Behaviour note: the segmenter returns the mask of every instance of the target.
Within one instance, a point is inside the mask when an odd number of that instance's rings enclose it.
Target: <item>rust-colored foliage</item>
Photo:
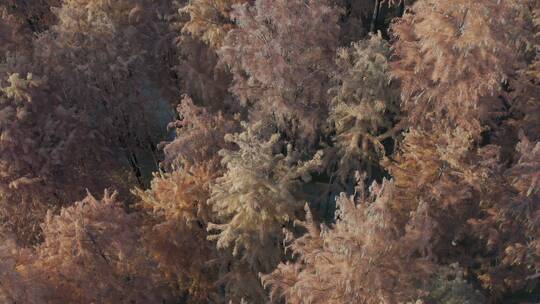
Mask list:
[[[418,1],[412,6],[411,11],[393,25],[393,30],[398,39],[394,47],[398,58],[394,65],[393,73],[400,78],[402,84],[403,106],[407,113],[406,117],[410,125],[437,125],[441,123],[448,123],[448,128],[460,127],[478,131],[482,124],[488,123],[497,117],[503,105],[497,96],[503,82],[517,66],[516,61],[518,45],[517,35],[524,29],[519,17],[523,5],[522,1],[443,1]]]
[[[395,183],[385,180],[382,185],[373,184],[369,196],[365,197],[362,192],[354,194],[359,197],[341,195],[337,201],[338,209],[336,223],[333,227],[319,226],[313,222],[308,209],[308,222],[301,224],[306,227],[308,233],[295,240],[289,232],[289,239],[294,241],[289,247],[299,260],[295,263],[280,264],[272,274],[263,276],[263,282],[272,286],[273,297],[283,296],[287,303],[394,303],[410,301],[422,295],[422,287],[427,285],[429,274],[434,271],[433,258],[431,245],[436,237],[435,232],[436,224],[430,217],[425,203],[420,202],[405,226],[400,227],[391,210],[395,192]]]
[[[188,3],[181,11],[188,14],[190,18],[185,24],[182,31],[201,38],[206,43],[216,49],[222,45],[226,35],[235,25],[232,19],[231,14],[235,5],[252,2],[248,0],[196,0]]]
[[[166,279],[172,287],[179,285],[179,293],[189,293],[189,303],[206,303],[215,297],[216,289],[215,282],[217,278],[217,267],[211,265],[211,260],[217,258],[217,253],[213,244],[207,240],[206,228],[211,218],[210,207],[207,203],[210,193],[210,183],[216,178],[215,167],[211,165],[191,165],[185,160],[183,166],[175,168],[172,172],[156,175],[152,181],[150,189],[146,191],[138,190],[137,194],[141,197],[141,208],[149,215],[144,230],[144,242],[148,246],[150,253],[157,262]]]
[[[540,1],[536,0],[129,0],[5,0],[0,2],[0,303],[294,303],[301,304],[396,303],[534,303],[540,297]],[[89,193],[105,193],[100,200]]]
[[[379,36],[375,35],[361,42],[352,44],[351,48],[338,51],[337,61],[338,71],[334,77],[336,84],[331,91],[334,96],[330,105],[329,120],[334,125],[336,153],[334,161],[338,161],[337,173],[341,181],[344,182],[354,176],[354,172],[360,170],[371,172],[385,153],[385,149],[382,143],[387,134],[391,134],[394,126],[393,119],[399,110],[399,92],[395,81],[389,74],[390,45]]]
[[[321,117],[327,110],[329,73],[334,66],[333,59],[338,41],[339,28],[338,23],[339,9],[326,0],[304,1],[281,1],[258,0],[251,6],[246,4],[236,7],[232,14],[239,26],[229,32],[219,52],[221,59],[230,67],[234,80],[231,89],[243,105],[254,104],[255,109],[252,113],[256,120],[273,113],[280,123],[279,127],[287,132],[285,121],[292,118],[299,121],[302,136],[314,136],[316,126],[320,124]]]
[[[205,108],[194,105],[191,97],[185,96],[176,110],[182,117],[168,126],[176,129],[175,139],[169,142],[164,145],[165,159],[164,164],[173,165],[179,160],[186,160],[192,163],[209,163],[218,166],[219,162],[218,152],[222,149],[230,147],[226,142],[224,138],[225,134],[233,132],[238,124],[233,117],[226,117],[222,112],[212,113]]]
[[[48,213],[42,226],[44,241],[25,257],[25,250],[15,249],[13,243],[7,242],[5,246],[12,250],[3,264],[3,271],[9,271],[7,277],[2,277],[11,288],[2,291],[2,296],[15,302],[36,303],[73,303],[77,302],[90,303],[95,302],[108,303],[151,302],[156,303],[167,299],[168,295],[163,283],[155,279],[151,271],[155,266],[139,245],[140,237],[138,230],[133,228],[138,227],[137,215],[126,213],[116,198],[117,194],[105,193],[103,199],[99,200],[90,195],[70,207],[62,209],[59,215]]]

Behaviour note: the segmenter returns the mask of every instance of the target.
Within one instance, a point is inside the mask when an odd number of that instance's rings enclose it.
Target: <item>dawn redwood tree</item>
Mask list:
[[[232,133],[237,129],[239,124],[236,119],[221,112],[213,113],[206,108],[195,105],[190,96],[184,96],[177,109],[178,114],[181,115],[180,119],[169,124],[169,128],[175,128],[175,138],[169,142],[164,143],[163,147],[165,158],[162,164],[166,166],[173,166],[183,162],[188,162],[194,164],[205,164],[209,166],[213,166],[219,173],[220,159],[218,152],[223,149],[232,147],[233,146],[224,139],[225,134]]]
[[[136,184],[143,184],[157,166],[158,158],[156,147],[165,132],[164,116],[168,120],[172,115],[168,101],[161,95],[156,76],[161,66],[160,50],[154,49],[150,40],[165,35],[167,28],[156,14],[164,8],[157,3],[134,1],[114,2],[90,1],[64,1],[56,8],[51,8],[58,21],[36,37],[27,34],[20,48],[12,46],[21,30],[23,34],[26,29],[8,14],[3,20],[12,27],[7,29],[6,54],[0,67],[7,76],[1,80],[2,94],[2,143],[0,161],[3,165],[1,212],[4,223],[16,234],[19,241],[31,243],[39,240],[39,218],[43,217],[47,208],[63,206],[83,197],[86,188],[92,191],[102,191],[105,187],[114,186],[125,194],[129,194],[129,188]]]
[[[395,154],[385,160],[385,167],[393,178],[392,200],[374,205],[387,210],[381,215],[367,212],[379,221],[392,220],[381,226],[397,234],[378,242],[354,241],[355,249],[346,249],[350,236],[331,236],[341,230],[343,201],[338,201],[339,212],[335,227],[318,231],[312,225],[309,234],[292,240],[291,248],[300,258],[293,264],[281,263],[275,271],[263,279],[272,287],[274,297],[281,296],[289,302],[307,303],[315,301],[345,303],[357,300],[376,303],[383,301],[391,303],[441,298],[441,288],[454,293],[465,287],[471,300],[499,301],[513,293],[530,291],[538,283],[538,208],[535,196],[536,183],[530,174],[535,166],[535,142],[531,143],[520,128],[526,126],[530,133],[534,122],[519,107],[523,102],[507,91],[506,84],[522,80],[516,70],[524,66],[523,41],[530,39],[525,12],[529,9],[523,2],[471,1],[417,1],[408,14],[393,26],[397,40],[394,45],[396,58],[390,71],[402,83],[401,125],[406,130]],[[441,284],[438,278],[451,269],[466,274],[466,279],[477,285],[464,285],[452,278]],[[365,267],[376,267],[369,279],[353,282],[356,273],[363,273]],[[367,266],[348,261],[341,263],[339,258],[331,256],[333,250],[349,259],[356,257]],[[327,282],[319,269],[328,263],[332,276]],[[379,234],[374,232],[352,233],[357,237],[377,238]],[[397,271],[388,278],[378,281],[377,276],[384,276],[386,264],[390,271]],[[418,258],[424,264],[417,269],[397,269],[418,265],[410,258]],[[375,229],[379,223],[362,220],[362,224]],[[415,274],[388,284],[393,277]],[[406,239],[402,244],[392,243],[392,239]],[[366,203],[359,201],[356,208],[365,208]],[[510,136],[516,140],[503,140],[502,134]],[[375,258],[368,255],[371,248],[377,253]],[[376,249],[382,243],[389,247]],[[413,282],[412,286],[399,285]]]
[[[154,303],[167,299],[167,293],[161,282],[155,281],[151,273],[154,268],[153,261],[148,259],[140,243],[139,230],[128,227],[138,227],[138,215],[128,214],[123,210],[123,204],[117,200],[117,194],[105,193],[100,201],[90,195],[80,202],[62,210],[59,215],[48,214],[43,225],[44,242],[37,247],[37,259],[33,266],[35,279],[40,278],[53,288],[45,299],[50,301],[79,302],[129,302],[138,301]]]
[[[44,72],[54,78],[55,83],[63,83],[58,89],[66,100],[77,100],[77,107],[89,116],[90,122],[98,131],[107,135],[108,147],[127,167],[131,169],[139,184],[146,184],[156,166],[158,158],[155,147],[163,138],[165,124],[162,120],[171,119],[173,114],[168,98],[168,79],[162,75],[167,73],[169,67],[165,55],[172,46],[172,42],[168,44],[162,40],[172,39],[165,18],[159,16],[167,14],[169,8],[164,1],[117,1],[71,0],[64,2],[55,12],[59,19],[58,23],[36,41],[35,60],[43,63]]]
[[[15,15],[28,30],[34,33],[39,33],[46,30],[57,21],[56,17],[53,12],[54,8],[60,6],[61,0],[6,0],[1,3],[11,14]]]
[[[221,47],[228,32],[235,27],[235,23],[231,15],[235,5],[240,5],[247,3],[254,2],[251,0],[196,0],[188,2],[185,6],[181,8],[181,12],[189,15],[189,19],[183,26],[182,31],[198,37],[214,49]]]
[[[391,211],[395,186],[392,181],[385,180],[381,185],[374,183],[370,188],[370,194],[363,193],[363,185],[361,180],[354,196],[347,197],[344,193],[337,200],[336,223],[331,227],[315,224],[308,209],[307,222],[301,223],[308,232],[299,238],[294,238],[292,233],[288,232],[289,248],[298,259],[295,263],[280,264],[273,273],[262,277],[265,284],[271,286],[271,295],[276,299],[283,297],[287,303],[394,303],[410,301],[418,297],[429,281],[429,276],[435,269],[430,258],[435,224],[427,212],[425,203],[418,203],[418,209],[412,212],[404,231]],[[325,273],[333,275],[320,275]]]
[[[540,2],[536,0],[360,0],[116,0],[0,0],[0,302],[5,303],[373,303],[505,303],[538,302],[540,273],[540,56]],[[87,193],[104,193],[102,200]]]
[[[499,95],[502,82],[509,77],[518,66],[519,33],[524,31],[523,18],[520,17],[524,5],[522,1],[457,1],[448,2],[434,0],[432,1],[417,1],[411,11],[393,25],[393,31],[398,40],[395,45],[395,53],[398,58],[393,67],[393,72],[401,81],[403,100],[403,108],[406,112],[405,118],[409,124],[427,129],[437,126],[444,128],[455,128],[459,126],[480,135],[485,125],[492,123],[503,110],[504,105]]]
[[[139,208],[146,214],[144,225],[142,229],[143,241],[153,259],[157,262],[158,267],[163,274],[164,280],[177,296],[184,296],[188,303],[198,303],[219,302],[221,297],[217,293],[219,263],[215,261],[219,256],[214,243],[208,240],[207,228],[212,218],[211,208],[207,201],[211,193],[210,184],[214,182],[218,174],[215,165],[211,162],[194,165],[186,158],[181,162],[177,159],[173,170],[154,176],[150,189],[145,191],[138,189],[135,193],[142,199]]]
[[[123,209],[123,204],[116,199],[117,195],[105,192],[101,201],[89,195],[83,200],[61,210],[59,215],[48,213],[42,226],[44,241],[33,250],[20,248],[8,240],[2,248],[2,273],[8,271],[6,276],[2,275],[2,287],[0,291],[0,297],[11,303],[22,302],[26,303],[107,302],[126,303],[140,301],[148,303],[160,303],[168,299],[169,294],[163,282],[155,279],[155,265],[140,245],[140,235],[137,229],[139,218],[136,214],[128,214]]]
[[[516,188],[525,174],[515,177],[514,171],[534,164],[519,156],[525,148],[533,154],[533,146],[520,130],[519,100],[508,93],[507,83],[514,83],[519,75],[516,71],[524,66],[525,59],[521,52],[523,40],[530,39],[526,18],[528,7],[525,2],[467,1],[417,1],[409,15],[395,25],[397,59],[393,72],[401,80],[403,99],[402,106],[407,124],[411,126],[402,143],[397,156],[388,166],[399,190],[397,207],[403,215],[403,222],[407,221],[409,210],[414,210],[418,199],[428,203],[430,216],[439,224],[439,241],[432,244],[438,263],[445,265],[456,263],[466,271],[470,280],[480,282],[483,293],[493,302],[505,294],[528,289],[535,284],[536,266],[525,260],[512,260],[519,248],[529,248],[527,252],[533,255],[538,229],[529,227],[537,227],[537,205],[530,202],[531,196]],[[438,24],[438,31],[434,30],[433,24]]]
[[[341,183],[354,183],[354,171],[366,171],[370,177],[382,158],[393,151],[387,151],[383,144],[383,140],[392,137],[396,128],[394,120],[399,112],[399,87],[396,80],[390,73],[390,45],[379,36],[374,35],[364,40],[352,44],[350,48],[339,49],[336,61],[338,68],[333,78],[335,85],[330,92],[333,97],[329,109],[328,121],[334,126],[329,133],[333,133],[333,146],[324,151],[329,162],[326,167],[336,167],[336,173]],[[331,166],[334,161],[337,165]]]
[[[231,262],[235,268],[224,276],[237,278],[232,284],[235,294],[243,295],[237,289],[248,289],[250,294],[244,296],[250,301],[259,302],[264,300],[257,294],[253,295],[253,290],[263,290],[257,281],[237,280],[243,277],[257,278],[259,272],[268,273],[283,259],[282,237],[281,232],[282,228],[292,224],[301,214],[304,196],[301,186],[311,181],[311,174],[321,168],[321,158],[318,154],[312,159],[304,160],[301,153],[299,153],[277,133],[269,135],[272,128],[260,123],[250,125],[244,123],[242,133],[226,134],[224,139],[235,144],[237,149],[224,149],[219,152],[226,172],[212,185],[212,191],[208,203],[211,207],[215,218],[208,226],[209,239],[216,241],[217,248],[227,250],[235,259]],[[275,151],[285,151],[280,154]]]
[[[307,1],[280,1],[258,0],[252,5],[235,6],[232,16],[237,21],[237,27],[229,31],[222,46],[218,52],[222,61],[227,64],[233,76],[233,83],[231,90],[241,104],[251,106],[250,115],[253,120],[270,119],[277,121],[279,129],[289,135],[298,137],[299,141],[313,142],[322,119],[327,114],[329,73],[335,68],[333,57],[338,46],[339,30],[338,20],[340,13],[340,8],[325,0]],[[292,130],[286,124],[291,120],[297,127]]]
[[[85,187],[94,187],[91,176],[92,170],[99,170],[97,166],[88,169],[87,164],[92,162],[99,164],[101,154],[97,145],[92,144],[88,147],[81,146],[79,142],[97,143],[100,137],[84,123],[85,115],[77,112],[74,108],[66,108],[59,97],[52,94],[47,79],[30,73],[25,75],[14,73],[8,78],[9,86],[2,88],[2,123],[2,130],[0,138],[0,165],[2,169],[0,186],[2,194],[1,203],[1,214],[3,225],[16,234],[19,241],[33,243],[39,235],[39,223],[48,208],[60,205],[78,196]]]

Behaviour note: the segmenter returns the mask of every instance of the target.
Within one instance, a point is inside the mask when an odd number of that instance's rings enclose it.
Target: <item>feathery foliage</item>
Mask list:
[[[315,303],[334,304],[357,303],[530,303],[540,301],[540,0],[174,0],[4,0],[0,7],[0,303]],[[105,193],[100,200],[89,193]]]

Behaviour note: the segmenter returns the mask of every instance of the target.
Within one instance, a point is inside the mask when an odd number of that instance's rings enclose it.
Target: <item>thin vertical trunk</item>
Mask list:
[[[370,32],[375,33],[377,29],[377,24],[379,17],[381,5],[381,0],[376,0],[375,3],[374,10],[371,22],[370,31]]]
[[[402,17],[404,15],[405,9],[405,0],[401,0],[399,4],[399,17]]]

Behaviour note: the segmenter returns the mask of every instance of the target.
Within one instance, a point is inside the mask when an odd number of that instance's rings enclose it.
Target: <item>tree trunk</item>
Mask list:
[[[377,29],[377,22],[379,18],[381,3],[381,1],[380,0],[376,0],[375,3],[374,10],[371,22],[370,31],[370,32],[375,33]]]

